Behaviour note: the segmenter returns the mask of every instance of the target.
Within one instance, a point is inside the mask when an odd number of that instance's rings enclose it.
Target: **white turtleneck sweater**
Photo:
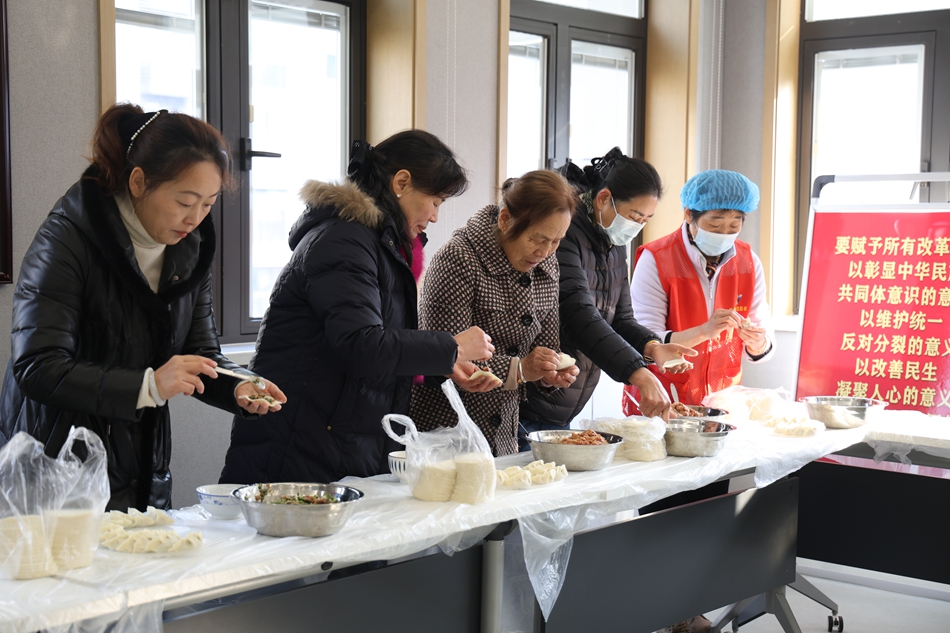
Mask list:
[[[129,233],[134,249],[136,261],[150,288],[153,292],[158,293],[160,277],[164,262],[165,246],[150,237],[136,214],[128,193],[124,192],[114,196],[119,209],[122,221]],[[162,406],[165,402],[160,396],[155,381],[153,368],[147,368],[140,390],[137,403],[137,408]]]

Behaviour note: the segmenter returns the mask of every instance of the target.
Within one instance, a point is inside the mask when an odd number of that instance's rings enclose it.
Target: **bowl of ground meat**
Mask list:
[[[624,440],[621,436],[608,433],[598,433],[591,430],[577,431],[568,429],[540,431],[527,434],[533,456],[537,459],[565,466],[568,471],[590,471],[602,469],[611,463],[617,450]]]
[[[238,500],[247,523],[261,534],[280,537],[294,536],[317,537],[330,535],[340,530],[350,517],[364,493],[358,489],[338,484],[304,483],[274,483],[245,486],[232,491],[232,496]]]

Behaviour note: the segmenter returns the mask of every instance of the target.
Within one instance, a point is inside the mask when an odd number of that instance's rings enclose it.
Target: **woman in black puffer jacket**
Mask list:
[[[468,181],[450,149],[434,136],[418,129],[394,134],[374,148],[357,141],[344,183],[308,182],[300,193],[307,208],[290,231],[291,258],[276,281],[261,327],[251,368],[275,379],[288,393],[288,403],[265,424],[235,418],[221,483],[247,483],[293,481],[330,483],[346,476],[368,476],[388,472],[387,452],[401,448],[383,433],[380,420],[388,413],[407,414],[414,376],[452,374],[456,362],[488,358],[494,349],[485,333],[476,326],[454,337],[446,331],[418,331],[416,273],[421,271],[423,232],[429,222],[436,222],[441,202],[464,191]]]
[[[617,147],[602,158],[596,158],[582,170],[569,161],[560,171],[582,194],[567,235],[557,250],[560,273],[559,291],[560,337],[562,350],[575,358],[580,372],[575,382],[568,388],[546,393],[529,384],[527,402],[521,405],[522,432],[567,427],[588,402],[599,380],[601,368],[616,382],[637,385],[643,395],[641,407],[645,415],[668,417],[671,404],[658,380],[646,367],[655,360],[660,366],[667,360],[696,354],[693,350],[676,344],[663,344],[655,334],[635,321],[630,299],[626,247],[653,215],[662,191],[662,184],[656,170],[644,160],[625,157]],[[522,440],[522,450],[528,448]]]
[[[216,366],[247,374],[220,354],[212,312],[211,269],[216,237],[209,211],[230,174],[226,140],[208,124],[183,114],[145,113],[137,106],[125,104],[111,107],[99,120],[93,147],[92,165],[58,202],[39,229],[23,261],[13,300],[12,353],[0,396],[0,446],[22,430],[45,443],[47,454],[57,455],[72,425],[90,428],[102,438],[107,450],[111,493],[108,509],[171,507],[169,398],[184,393],[241,416],[267,412],[267,405],[238,398],[257,392],[251,383],[215,372]],[[283,394],[268,382],[268,394],[283,401]]]

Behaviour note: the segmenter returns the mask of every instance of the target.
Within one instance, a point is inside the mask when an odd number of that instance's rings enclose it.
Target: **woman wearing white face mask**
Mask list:
[[[679,400],[686,404],[699,405],[705,395],[740,383],[743,355],[751,362],[764,362],[774,354],[775,337],[771,322],[761,262],[746,242],[737,239],[747,213],[756,210],[759,199],[758,187],[742,174],[725,170],[707,170],[693,177],[684,186],[680,195],[686,221],[677,231],[638,249],[631,291],[633,307],[638,320],[661,335],[665,341],[690,346],[699,352],[690,371],[675,375],[658,376],[666,389],[674,383]],[[631,398],[624,397],[624,411],[630,415],[637,412]],[[696,273],[683,275],[684,269]]]
[[[529,385],[526,404],[521,407],[522,435],[531,431],[564,428],[577,416],[589,400],[600,378],[601,369],[617,382],[636,385],[642,395],[641,404],[648,414],[668,418],[671,403],[658,379],[647,368],[654,360],[659,364],[696,353],[679,344],[664,344],[658,335],[635,320],[629,296],[626,247],[653,215],[663,189],[657,170],[643,160],[625,157],[617,147],[602,158],[597,158],[582,170],[569,161],[560,171],[582,194],[566,236],[558,247],[557,256],[560,269],[559,306],[562,350],[575,358],[579,372],[572,386],[550,393]],[[690,366],[687,362],[675,371],[684,371]]]

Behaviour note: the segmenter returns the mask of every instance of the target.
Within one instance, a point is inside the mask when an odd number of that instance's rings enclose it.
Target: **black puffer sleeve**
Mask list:
[[[614,380],[626,384],[634,371],[648,364],[643,358],[614,327],[607,323],[596,306],[588,280],[587,272],[582,262],[579,229],[573,224],[558,249],[557,254],[560,270],[560,306],[561,328],[565,334],[564,338],[572,341],[579,351],[587,356]],[[627,294],[626,304],[630,308],[629,293],[620,293]]]

